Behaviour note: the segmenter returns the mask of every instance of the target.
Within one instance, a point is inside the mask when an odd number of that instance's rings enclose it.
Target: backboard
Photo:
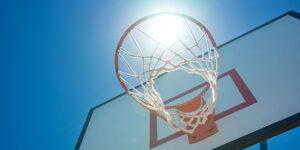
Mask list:
[[[86,150],[111,149],[116,150],[122,149],[137,150],[149,149],[158,150],[166,150],[170,149],[174,150],[225,149],[241,149],[283,132],[299,125],[300,115],[300,102],[297,94],[298,90],[300,71],[300,58],[300,45],[299,41],[300,29],[300,14],[293,12],[289,12],[226,43],[219,46],[220,63],[218,83],[219,93],[216,109],[216,123],[218,127],[218,133],[194,144],[189,144],[187,136],[181,132],[172,132],[168,127],[167,123],[160,118],[152,114],[134,101],[125,93],[119,95],[106,102],[91,109],[89,113],[75,149]],[[162,98],[167,99],[164,104],[175,104],[194,96],[203,87],[204,83],[198,80],[197,76],[190,75],[180,72],[173,72],[159,77],[156,81],[157,89],[163,93]]]

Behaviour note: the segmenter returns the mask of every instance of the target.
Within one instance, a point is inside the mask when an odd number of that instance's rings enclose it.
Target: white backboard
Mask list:
[[[187,136],[179,132],[172,132],[168,127],[166,122],[152,114],[134,101],[125,93],[115,97],[110,100],[91,109],[75,149],[86,150],[144,150],[148,149],[159,150],[188,150],[211,149],[238,149],[246,147],[294,127],[299,125],[300,102],[298,93],[300,82],[300,58],[300,14],[293,12],[289,12],[220,46],[219,47],[220,60],[219,81],[218,79],[219,93],[217,104],[216,113],[218,133],[199,142],[189,145]],[[175,103],[194,94],[202,85],[196,76],[188,75],[181,72],[165,74],[156,80],[156,86],[166,99],[169,99],[168,103]]]

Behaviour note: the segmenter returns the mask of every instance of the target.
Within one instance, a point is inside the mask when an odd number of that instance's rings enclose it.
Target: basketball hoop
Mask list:
[[[161,13],[148,16],[141,19],[136,22],[127,29],[121,38],[118,44],[115,56],[115,64],[117,77],[121,85],[128,95],[144,107],[168,122],[169,126],[173,129],[182,131],[188,135],[190,144],[212,135],[218,131],[214,119],[214,113],[217,95],[217,86],[218,54],[215,42],[208,30],[198,21],[190,17],[181,14],[171,13]],[[205,87],[196,97],[185,103],[174,106],[165,106],[164,101],[155,88],[155,80],[160,76],[166,73],[180,70],[192,74],[198,75],[207,82]],[[204,95],[210,95],[205,100]]]

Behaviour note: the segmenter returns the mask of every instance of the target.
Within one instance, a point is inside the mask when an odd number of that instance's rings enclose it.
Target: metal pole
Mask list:
[[[260,142],[260,150],[268,150],[268,147],[267,140]]]

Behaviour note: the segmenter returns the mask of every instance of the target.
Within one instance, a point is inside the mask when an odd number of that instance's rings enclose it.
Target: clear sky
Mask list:
[[[1,97],[1,142],[0,149],[59,150],[73,149],[77,141],[89,109],[123,92],[117,80],[114,69],[114,54],[117,43],[124,31],[131,23],[144,16],[163,11],[172,11],[186,14],[195,18],[204,24],[210,31],[219,45],[268,21],[290,10],[300,12],[300,0],[294,0],[208,0],[133,0],[123,1],[109,0],[105,1],[99,0],[18,0],[1,0],[0,5],[1,32],[0,36],[1,64],[1,84],[2,88]]]

